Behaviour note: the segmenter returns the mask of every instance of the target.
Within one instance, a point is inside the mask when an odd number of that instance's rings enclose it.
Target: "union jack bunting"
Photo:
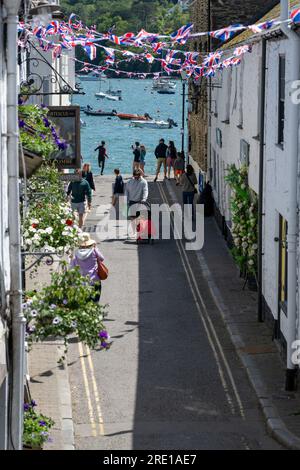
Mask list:
[[[240,24],[235,24],[222,29],[210,32],[209,33],[210,36],[216,39],[220,39],[222,41],[226,41],[232,38],[236,32],[241,30],[245,27]]]
[[[199,53],[195,52],[187,52],[189,53],[185,53],[185,57],[187,65],[188,64],[195,65],[197,64],[197,60],[199,57]]]
[[[219,52],[211,53],[205,57],[203,62],[202,65],[207,67],[211,67],[214,65],[218,64],[223,54],[223,52],[221,51],[217,51]]]
[[[248,26],[249,29],[252,30],[253,33],[259,33],[263,31],[265,31],[271,28],[275,25],[276,21],[274,20],[271,20],[261,23]]]
[[[245,45],[243,46],[238,47],[233,51],[234,56],[240,56],[246,53],[247,52],[252,52],[252,45]]]
[[[55,20],[48,24],[48,26],[46,28],[46,34],[54,35],[59,33],[60,25],[59,21]]]
[[[61,44],[57,44],[59,45],[55,45],[52,52],[52,58],[55,59],[60,57],[61,56],[62,48]]]
[[[126,33],[122,36],[120,38],[121,44],[127,45],[125,44],[131,45],[134,41],[135,34],[131,32],[127,32],[129,33]]]
[[[293,23],[300,23],[300,8],[299,8],[292,10],[292,11],[290,15],[290,17]]]
[[[108,64],[114,64],[115,60],[115,53],[114,49],[105,47],[102,46],[104,50],[107,55],[105,62]]]
[[[145,56],[146,60],[151,64],[153,63],[155,59],[154,58],[150,53],[147,53]]]
[[[92,44],[84,47],[85,52],[86,52],[90,59],[92,61],[96,59],[96,55],[97,51],[96,50],[96,46]]]
[[[185,43],[188,39],[190,35],[194,25],[189,23],[189,24],[182,26],[181,28],[174,32],[170,35],[171,39],[173,42],[177,42],[180,44],[185,44]]]
[[[156,42],[158,43],[153,43],[151,47],[152,47],[154,53],[161,53],[163,49],[164,46],[166,46],[166,44],[161,42]]]
[[[135,39],[136,42],[140,42],[140,41],[148,39],[152,39],[154,40],[158,35],[153,33],[149,33],[146,31],[142,29],[136,36]]]
[[[115,43],[115,44],[119,45],[121,44],[121,40],[118,36],[111,34],[109,37],[109,39],[110,41]]]

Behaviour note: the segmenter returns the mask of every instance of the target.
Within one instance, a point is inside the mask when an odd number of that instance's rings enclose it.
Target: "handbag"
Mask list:
[[[194,194],[198,194],[198,192],[196,188],[194,186],[195,186],[192,182],[188,175],[186,174],[187,177],[190,183],[193,187],[194,189]]]
[[[106,280],[108,277],[109,273],[108,269],[104,263],[97,257],[97,263],[98,267],[97,269],[97,273],[101,281]]]

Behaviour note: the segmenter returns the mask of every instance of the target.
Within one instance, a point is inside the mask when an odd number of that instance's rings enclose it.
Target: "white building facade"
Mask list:
[[[291,325],[295,318],[288,318],[287,308],[288,294],[288,221],[290,216],[289,199],[289,170],[291,159],[287,143],[291,137],[291,107],[295,105],[292,100],[292,84],[291,67],[293,59],[290,40],[279,31],[275,34],[265,35],[266,53],[265,76],[266,82],[263,90],[262,80],[263,38],[251,38],[246,43],[252,42],[252,53],[246,53],[240,65],[223,71],[212,79],[211,124],[209,144],[210,166],[208,178],[213,186],[216,205],[216,214],[218,221],[222,223],[224,234],[230,234],[231,222],[230,200],[232,195],[229,186],[225,181],[227,167],[233,163],[238,167],[245,163],[249,168],[249,187],[259,196],[260,168],[260,159],[263,154],[262,233],[262,291],[265,320],[270,322],[274,331],[274,337],[279,339],[285,353],[290,340],[290,333],[294,328],[296,340],[300,338],[299,323],[299,288],[297,288],[297,300],[296,324]],[[299,259],[300,249],[298,235],[297,264],[297,287],[299,286]],[[264,136],[261,135],[261,122],[264,118]],[[298,197],[297,202],[299,208],[299,181],[298,177]],[[265,106],[261,106],[265,94]],[[298,150],[298,168],[300,158]],[[232,50],[225,54],[232,55]],[[299,132],[299,115],[297,128]]]

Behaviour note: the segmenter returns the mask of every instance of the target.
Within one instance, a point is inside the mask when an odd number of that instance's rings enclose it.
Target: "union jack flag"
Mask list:
[[[243,46],[237,47],[234,51],[234,56],[240,56],[246,53],[247,52],[252,52],[252,45],[245,45]]]
[[[61,44],[57,44],[59,45],[54,46],[52,53],[52,58],[55,59],[60,57],[61,56],[62,48]]]
[[[158,43],[153,43],[151,47],[152,47],[154,53],[161,53],[163,49],[166,45],[165,43],[161,42],[156,42]]]
[[[134,41],[134,37],[135,37],[134,33],[130,32],[126,33],[120,37],[121,44],[125,44],[123,45],[129,44],[129,45],[133,43]]]
[[[48,24],[48,26],[46,28],[46,34],[55,35],[53,34],[58,34],[60,25],[59,21],[55,20]]]
[[[218,64],[223,54],[223,52],[221,51],[217,51],[219,52],[211,53],[205,57],[203,62],[202,65],[207,67],[211,67],[214,65]]]
[[[188,64],[195,65],[197,64],[197,60],[199,56],[199,53],[193,52],[187,52],[189,53],[185,53],[186,63]]]
[[[114,64],[115,60],[115,53],[114,49],[105,47],[103,47],[104,50],[107,55],[106,59],[105,60],[107,64]]]
[[[214,38],[219,39],[222,41],[226,41],[232,38],[236,32],[245,28],[240,24],[235,24],[233,25],[232,25],[222,29],[210,32],[209,35]]]
[[[220,64],[221,68],[225,68],[226,69],[230,67],[239,65],[241,62],[241,58],[239,57],[231,57],[225,60]]]
[[[293,23],[300,23],[300,8],[299,8],[292,10],[292,11],[290,15],[290,17]]]
[[[111,34],[109,37],[110,41],[115,43],[115,44],[119,45],[121,44],[121,40],[118,36]]]
[[[146,60],[151,64],[153,63],[154,59],[154,57],[149,53],[148,52],[145,56]]]
[[[97,51],[96,50],[96,46],[92,44],[88,45],[87,44],[84,48],[85,51],[89,57],[91,61],[95,60],[96,58]]]
[[[265,31],[273,27],[276,22],[275,20],[271,20],[261,23],[248,26],[249,29],[252,30],[253,33],[259,33],[263,31]]]
[[[190,35],[194,25],[190,23],[188,24],[181,27],[181,28],[174,32],[170,35],[171,39],[173,42],[177,42],[181,44],[185,44],[185,43],[188,39]]]
[[[146,31],[142,29],[136,36],[135,39],[136,42],[140,42],[147,39],[152,39],[154,40],[158,35],[153,33],[149,33]]]

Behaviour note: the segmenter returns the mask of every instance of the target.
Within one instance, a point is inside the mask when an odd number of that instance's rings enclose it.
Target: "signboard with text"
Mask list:
[[[80,106],[49,106],[49,111],[48,116],[54,125],[60,141],[66,144],[64,149],[58,149],[50,155],[50,158],[55,161],[59,169],[71,169],[80,168],[81,164],[80,135]]]

